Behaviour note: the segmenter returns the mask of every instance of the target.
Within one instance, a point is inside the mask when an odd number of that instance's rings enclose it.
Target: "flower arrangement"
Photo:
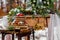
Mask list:
[[[54,6],[53,6],[54,4],[53,3],[55,2],[51,0],[48,1],[48,0],[42,0],[39,3],[38,0],[31,0],[29,3],[30,3],[32,8],[31,10],[27,10],[27,8],[23,8],[23,7],[18,6],[18,7],[10,10],[8,15],[9,16],[9,21],[11,21],[12,22],[14,20],[15,16],[19,15],[18,16],[22,16],[24,14],[24,15],[27,14],[28,15],[29,12],[31,15],[34,15],[35,14],[35,15],[38,14],[38,15],[41,15],[45,17],[45,16],[48,16],[48,14],[52,11],[53,12],[54,11],[54,8],[53,8]],[[52,10],[53,9],[53,10]]]
[[[31,15],[34,15],[35,14],[35,15],[38,14],[38,15],[47,16],[51,10],[52,11],[52,8],[54,12],[56,9],[54,9],[54,3],[56,0],[29,0],[29,2],[28,2],[25,0],[25,6],[22,7],[17,7],[17,8],[10,10],[9,15],[12,15],[12,14],[14,15],[16,15],[17,13],[21,12],[25,14],[29,13],[30,11]],[[24,9],[23,7],[25,7]],[[28,8],[30,8],[29,10]],[[27,11],[26,9],[28,9]],[[13,13],[10,13],[13,12]],[[26,7],[25,7],[26,6]],[[14,14],[13,14],[14,13]]]
[[[11,9],[9,12],[9,16],[16,16],[17,13],[20,13],[20,9],[16,8],[15,9]]]
[[[14,20],[15,16],[19,13],[20,13],[20,9],[16,8],[12,9],[11,9],[8,14],[9,19],[8,17],[9,21],[9,22]]]
[[[32,14],[34,19],[34,15],[33,14],[36,14],[41,15],[45,17],[46,16],[51,12],[52,12],[56,11],[54,9],[54,4],[52,3],[55,3],[51,0],[40,0],[42,1],[37,3],[37,0],[32,0],[30,1],[32,9],[31,10],[27,10],[21,7],[18,7],[10,10],[8,15],[9,17],[9,22],[12,22],[14,19],[16,15],[17,17],[17,15],[20,16],[21,16],[26,13],[27,15],[27,12],[31,12]],[[29,6],[30,6],[30,5],[29,4]],[[18,14],[19,14],[20,15],[18,15]]]

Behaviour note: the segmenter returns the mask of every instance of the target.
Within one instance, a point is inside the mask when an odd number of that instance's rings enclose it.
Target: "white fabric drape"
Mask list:
[[[48,28],[48,40],[60,40],[60,18],[56,13],[54,14],[50,14],[50,22]]]
[[[0,19],[0,30],[3,29],[1,30],[6,29],[7,26],[8,28],[8,17],[6,16],[2,16],[4,17]]]
[[[55,28],[56,30],[54,34],[54,40],[60,40],[60,17],[56,14],[55,13],[56,23],[56,27]]]
[[[48,40],[54,40],[54,34],[53,36],[54,32],[53,34],[54,30],[54,27],[53,29],[54,23],[54,14],[50,14],[50,22],[48,26]]]

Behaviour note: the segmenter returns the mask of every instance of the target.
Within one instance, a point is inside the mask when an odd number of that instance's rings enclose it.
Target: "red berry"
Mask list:
[[[16,15],[18,16],[24,16],[24,14],[23,13],[19,13],[19,14]]]

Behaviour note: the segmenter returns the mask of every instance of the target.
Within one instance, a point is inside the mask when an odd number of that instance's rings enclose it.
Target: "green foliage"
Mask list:
[[[38,0],[28,0],[31,1],[27,3],[27,9],[29,6],[32,7],[32,10],[29,10],[27,11],[27,10],[19,6],[19,7],[16,8],[19,9],[19,10],[17,11],[13,11],[12,10],[10,15],[9,13],[10,17],[12,15],[16,15],[18,12],[20,10],[20,12],[25,13],[23,14],[27,14],[27,12],[30,11],[30,12],[33,16],[34,13],[44,16],[43,17],[48,15],[51,10],[55,11],[54,10],[54,2],[57,0],[40,0],[42,1]],[[25,4],[26,2],[26,0],[25,0]],[[14,13],[15,14],[13,14],[13,13]]]
[[[18,6],[17,8],[11,9],[9,12],[8,16],[8,20],[9,22],[13,22],[15,16],[19,13],[20,13],[20,10]]]
[[[9,25],[7,29],[10,30],[14,30],[14,26],[10,25],[10,27]]]
[[[54,0],[42,0],[40,3],[39,0],[31,0],[30,2],[32,6],[32,10],[34,13],[34,11],[38,14],[42,15],[43,16],[47,16],[51,10],[54,10]]]

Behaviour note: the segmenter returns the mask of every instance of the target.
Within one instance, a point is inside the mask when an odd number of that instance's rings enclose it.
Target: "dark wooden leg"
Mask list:
[[[33,40],[35,40],[34,37],[34,29],[33,32]]]
[[[21,38],[22,37],[18,36],[18,40],[21,40]]]
[[[18,34],[18,40],[22,40],[20,34]]]
[[[27,40],[30,40],[30,35],[28,35],[27,38]]]
[[[14,40],[14,34],[12,34],[12,40]]]
[[[2,32],[2,40],[4,40],[5,36],[4,32],[3,34]]]
[[[33,27],[32,29],[31,27],[31,34],[33,34],[33,40],[35,40],[34,31]]]

